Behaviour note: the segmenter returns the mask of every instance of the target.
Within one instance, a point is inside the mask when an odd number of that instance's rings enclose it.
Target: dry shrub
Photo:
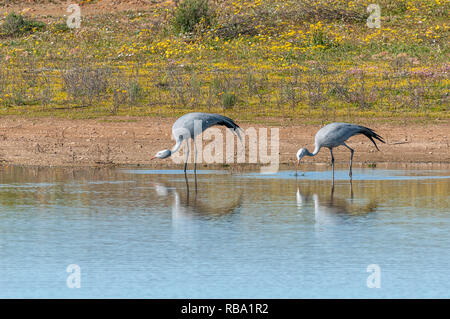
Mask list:
[[[67,94],[72,97],[74,101],[79,100],[85,105],[90,105],[94,99],[99,97],[107,91],[109,84],[109,80],[111,73],[111,69],[107,68],[78,67],[66,71],[62,73],[62,76]]]
[[[279,14],[281,18],[295,22],[310,21],[333,21],[356,22],[364,22],[367,20],[368,14],[344,8],[340,8],[335,6],[327,5],[317,1],[306,0],[284,7]]]
[[[236,15],[231,17],[229,21],[224,23],[216,29],[216,35],[222,38],[227,39],[232,39],[242,35],[251,36],[257,35],[259,33],[257,28],[260,22],[261,15],[258,19],[254,18],[250,18],[246,15]]]

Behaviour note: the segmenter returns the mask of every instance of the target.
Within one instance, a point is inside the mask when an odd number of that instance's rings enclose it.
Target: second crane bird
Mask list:
[[[333,176],[334,181],[334,161],[333,148],[343,145],[349,149],[351,153],[349,175],[352,179],[352,163],[354,152],[355,151],[345,143],[350,137],[360,134],[362,134],[369,138],[375,146],[377,150],[379,150],[377,145],[374,140],[375,139],[383,143],[386,143],[381,136],[380,136],[371,129],[363,126],[345,123],[332,123],[325,126],[318,131],[315,136],[315,148],[312,154],[308,149],[304,148],[299,149],[296,155],[298,161],[296,165],[299,165],[300,161],[305,155],[309,156],[313,156],[317,155],[322,147],[326,147],[330,150]]]

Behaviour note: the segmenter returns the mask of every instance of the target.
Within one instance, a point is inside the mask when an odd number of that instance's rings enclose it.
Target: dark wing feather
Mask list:
[[[222,115],[216,114],[211,114],[211,115],[215,120],[215,124],[212,125],[222,125],[230,129],[236,133],[241,140],[241,136],[239,132],[242,129],[230,118]]]
[[[371,129],[363,126],[359,126],[358,124],[358,133],[361,134],[362,134],[369,138],[375,146],[378,151],[379,151],[378,147],[374,140],[375,139],[383,143],[385,143],[385,142],[381,136],[376,133]]]

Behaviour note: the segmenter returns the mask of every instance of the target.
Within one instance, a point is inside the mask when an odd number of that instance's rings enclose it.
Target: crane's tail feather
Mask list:
[[[242,137],[241,133],[243,133],[243,130],[239,127],[235,129],[234,128],[234,132],[238,137],[241,142],[242,142]]]
[[[375,139],[383,143],[385,143],[385,142],[381,136],[376,133],[371,129],[363,126],[359,126],[360,130],[359,132],[369,138],[375,146],[378,151],[379,151],[379,149],[375,141],[373,140]]]
[[[242,142],[242,137],[240,133],[244,131],[230,118],[224,116],[220,116],[222,117],[222,120],[218,122],[217,121],[217,125],[223,125],[232,130],[238,137]]]

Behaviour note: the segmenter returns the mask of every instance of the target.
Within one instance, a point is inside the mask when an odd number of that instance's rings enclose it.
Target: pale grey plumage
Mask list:
[[[363,126],[345,123],[332,123],[325,126],[318,131],[315,136],[315,148],[312,154],[305,148],[298,149],[297,156],[298,162],[306,155],[311,156],[315,156],[320,150],[323,147],[329,148],[330,152],[333,172],[333,180],[334,178],[334,158],[332,150],[335,147],[342,145],[348,148],[351,152],[349,176],[352,177],[352,162],[354,150],[344,142],[354,135],[362,134],[369,138],[378,150],[379,150],[374,140],[375,138],[385,144],[383,139],[371,129]]]
[[[242,140],[240,133],[241,128],[230,118],[217,114],[197,112],[192,112],[182,116],[175,121],[172,127],[172,135],[176,142],[175,146],[170,150],[164,150],[159,152],[152,158],[161,158],[161,159],[169,157],[174,153],[178,151],[184,140],[187,144],[186,160],[185,165],[184,172],[186,172],[188,158],[189,158],[190,149],[189,144],[189,139],[194,139],[194,171],[196,171],[196,160],[197,156],[196,151],[195,140],[196,136],[212,126],[219,125],[223,125],[230,129]]]
[[[239,133],[240,127],[231,119],[222,115],[209,113],[193,112],[194,113],[189,113],[182,116],[175,121],[172,127],[172,134],[175,139],[179,138],[180,135],[186,135],[181,131],[186,130],[190,138],[195,138],[195,136],[201,133],[211,126],[218,125],[223,125],[229,128],[241,138]],[[197,133],[196,131],[195,122],[198,121],[202,126],[197,128]]]

